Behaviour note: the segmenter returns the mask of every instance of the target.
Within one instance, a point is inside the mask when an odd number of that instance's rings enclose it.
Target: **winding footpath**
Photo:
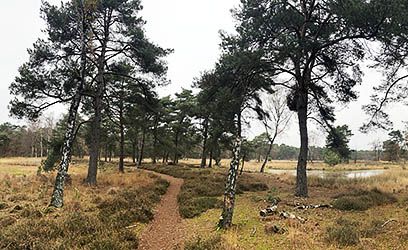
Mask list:
[[[144,171],[146,172],[150,172],[166,180],[170,183],[166,194],[162,196],[162,198],[156,209],[154,219],[141,234],[139,245],[138,249],[145,250],[164,250],[183,249],[183,245],[185,229],[182,219],[179,213],[179,208],[177,200],[177,197],[180,192],[183,181],[182,179],[175,178],[171,176],[165,175],[150,171]]]

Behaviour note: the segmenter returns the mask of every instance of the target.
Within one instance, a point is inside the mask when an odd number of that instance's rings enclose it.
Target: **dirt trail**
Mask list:
[[[164,250],[183,249],[183,244],[185,228],[181,217],[179,213],[179,207],[177,202],[177,198],[184,180],[149,171],[145,171],[155,174],[168,181],[170,184],[166,194],[162,196],[162,198],[156,209],[154,219],[142,233],[140,239],[139,249],[144,250]]]

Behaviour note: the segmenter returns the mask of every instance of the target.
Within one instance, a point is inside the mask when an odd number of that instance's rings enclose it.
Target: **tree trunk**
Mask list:
[[[298,158],[297,170],[296,183],[296,188],[295,195],[299,197],[308,197],[307,175],[307,171],[306,173],[307,168],[308,146],[308,137],[307,118],[307,114],[308,98],[307,94],[300,93],[297,106],[297,110],[299,123],[299,127],[301,143],[300,152]]]
[[[50,206],[58,208],[61,208],[63,205],[64,187],[65,179],[67,177],[71,155],[72,146],[75,138],[76,124],[76,119],[79,107],[81,102],[82,96],[82,92],[85,85],[86,71],[86,34],[87,32],[85,15],[85,10],[84,6],[80,6],[81,8],[81,18],[82,16],[81,25],[81,70],[80,81],[76,89],[75,94],[71,102],[68,118],[66,132],[65,130],[64,142],[62,150],[62,157],[59,166],[51,199]]]
[[[209,157],[209,161],[208,168],[212,168],[212,159],[213,161],[212,156],[213,153],[211,149]]]
[[[109,38],[109,27],[111,20],[111,16],[105,18],[106,22],[104,24],[104,35],[103,40],[101,44],[101,53],[98,59],[96,83],[97,83],[96,94],[94,100],[94,110],[95,112],[92,124],[91,135],[91,140],[90,157],[88,170],[88,174],[86,179],[86,183],[90,185],[96,185],[98,162],[100,147],[100,135],[101,131],[102,111],[102,103],[103,95],[105,87],[105,79],[104,79],[106,59],[106,53],[107,45]]]
[[[104,154],[105,162],[108,162],[108,143],[106,143],[105,146]]]
[[[235,137],[233,149],[233,157],[229,167],[224,196],[223,210],[218,225],[221,228],[226,229],[231,227],[235,202],[236,185],[237,181],[239,166],[242,141],[241,134],[241,114],[237,114],[237,131]]]
[[[271,153],[273,146],[273,142],[270,143],[270,144],[264,160],[260,170],[261,173],[264,173],[265,172],[265,168],[267,163],[269,159],[269,157]]]
[[[245,164],[245,160],[246,156],[244,155],[242,158],[242,163],[240,173],[241,176],[243,173],[244,166]]]
[[[157,131],[159,123],[159,118],[160,117],[156,116],[154,125],[153,136],[153,146],[152,159],[152,163],[155,164],[157,163],[157,146],[158,140]]]
[[[142,164],[143,159],[144,155],[145,139],[146,130],[147,129],[143,128],[142,135],[142,139],[140,153],[138,162],[138,166],[141,166]]]
[[[207,148],[208,131],[208,122],[209,124],[208,118],[206,118],[203,125],[204,129],[203,134],[203,141],[202,154],[200,167],[203,168],[207,167],[206,166],[207,151],[206,146]]]
[[[177,130],[175,137],[175,152],[173,160],[174,164],[178,164],[178,147],[179,137],[179,133]]]
[[[43,149],[44,151],[43,146],[43,134],[41,129],[40,131],[40,157],[43,158]]]
[[[167,153],[165,159],[165,163],[168,163],[169,157],[169,153]]]
[[[124,129],[123,120],[124,119],[120,118],[120,148],[119,165],[119,172],[124,173],[124,148],[125,140]],[[121,115],[122,117],[122,114]]]
[[[132,141],[132,162],[135,163],[136,163],[136,144],[135,146],[136,142],[134,141]]]

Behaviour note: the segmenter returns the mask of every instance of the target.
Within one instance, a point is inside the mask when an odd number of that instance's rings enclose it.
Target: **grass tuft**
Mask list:
[[[341,218],[336,221],[336,225],[327,228],[326,234],[327,240],[328,242],[336,244],[342,247],[357,245],[360,241],[360,237],[358,229],[358,223]]]
[[[224,249],[221,242],[221,237],[218,235],[208,238],[204,239],[200,237],[198,237],[186,243],[184,250],[220,250]]]
[[[349,193],[342,194],[335,199],[333,203],[334,208],[345,211],[350,211],[354,210],[359,211],[363,211],[373,207],[382,205],[389,204],[396,202],[397,200],[393,195],[383,192],[377,189],[373,189],[369,191],[363,190],[359,190]]]

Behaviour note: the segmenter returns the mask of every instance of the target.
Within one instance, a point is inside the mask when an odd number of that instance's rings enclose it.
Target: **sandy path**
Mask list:
[[[164,250],[183,249],[184,232],[185,232],[183,223],[179,211],[179,207],[177,202],[177,198],[184,180],[149,171],[145,171],[155,174],[168,181],[170,184],[166,194],[162,196],[162,198],[156,209],[154,219],[141,234],[139,248],[137,249],[146,250]]]

